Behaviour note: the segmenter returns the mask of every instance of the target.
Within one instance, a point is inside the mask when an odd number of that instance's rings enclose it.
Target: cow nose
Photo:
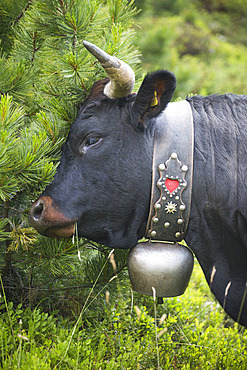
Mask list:
[[[36,204],[35,203],[31,210],[32,217],[35,222],[37,222],[42,218],[42,214],[44,207],[44,201],[42,200],[38,200]]]
[[[46,204],[45,199],[39,198],[32,206],[29,215],[29,221],[30,223],[39,233],[44,235],[47,228],[48,227],[47,222],[45,215]]]

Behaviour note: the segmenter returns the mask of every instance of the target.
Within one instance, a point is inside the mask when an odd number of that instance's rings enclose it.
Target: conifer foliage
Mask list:
[[[90,280],[94,273],[92,267],[97,265],[90,260],[96,258],[100,269],[101,247],[93,245],[94,254],[91,249],[87,249],[86,258],[78,259],[77,254],[86,242],[80,241],[75,244],[70,240],[57,241],[39,236],[27,223],[27,214],[32,202],[53,177],[59,160],[61,147],[66,137],[69,128],[76,116],[79,104],[85,97],[94,81],[104,76],[104,72],[98,63],[84,48],[82,42],[85,39],[96,44],[107,52],[120,58],[136,69],[138,64],[138,53],[132,45],[135,34],[131,28],[132,19],[136,12],[133,0],[2,0],[0,4],[0,189],[0,269],[6,291],[11,299],[21,300],[30,299],[40,290],[51,290],[72,276],[77,276],[75,270],[80,264],[80,285],[89,286],[82,265],[85,259],[90,272]],[[71,285],[76,284],[72,278]]]

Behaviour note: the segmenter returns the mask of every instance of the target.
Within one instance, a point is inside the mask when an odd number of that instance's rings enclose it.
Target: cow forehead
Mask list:
[[[76,119],[71,128],[71,132],[75,133],[75,131],[79,132],[85,132],[99,130],[104,130],[108,131],[111,127],[111,131],[114,127],[118,127],[122,124],[127,122],[124,121],[129,118],[129,111],[132,104],[130,100],[125,98],[121,99],[111,99],[107,98],[102,100],[91,101],[83,105],[80,110]]]

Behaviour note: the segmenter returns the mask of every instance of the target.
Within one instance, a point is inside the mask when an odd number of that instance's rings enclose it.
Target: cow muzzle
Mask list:
[[[55,237],[62,237],[66,238],[70,237],[74,234],[75,230],[75,224],[76,220],[68,218],[61,212],[51,197],[47,196],[43,196],[38,199],[32,206],[29,215],[29,221],[32,226],[41,234],[46,236]]]

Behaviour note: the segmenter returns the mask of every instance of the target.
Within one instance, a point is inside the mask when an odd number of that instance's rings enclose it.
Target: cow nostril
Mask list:
[[[35,206],[33,209],[33,218],[35,221],[39,221],[42,216],[42,214],[44,207],[44,203],[41,201],[39,201]]]

